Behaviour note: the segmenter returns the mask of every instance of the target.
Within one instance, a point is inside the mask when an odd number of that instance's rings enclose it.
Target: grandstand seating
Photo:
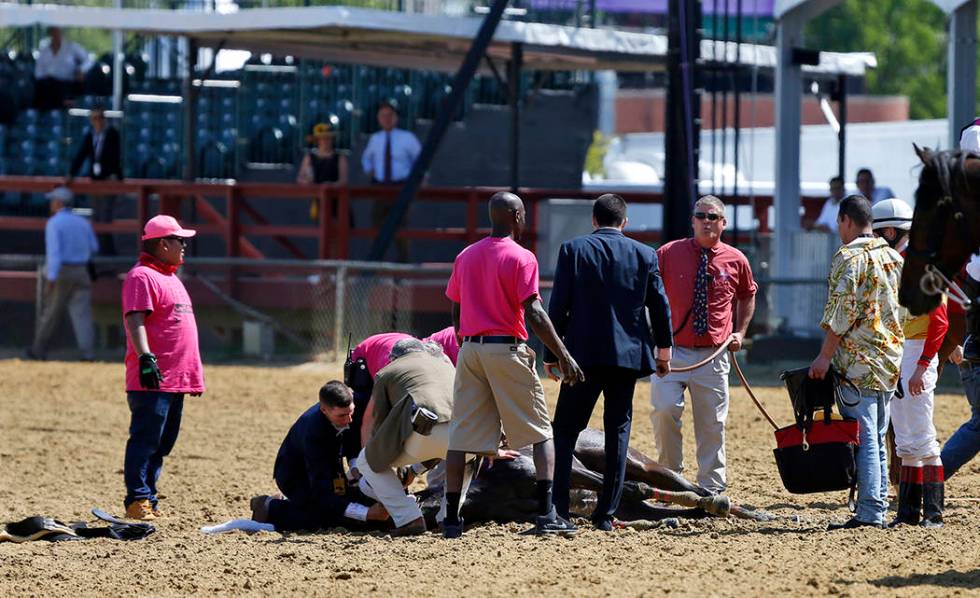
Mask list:
[[[212,76],[228,83],[199,87],[195,133],[198,173],[203,178],[238,178],[250,164],[292,164],[297,161],[312,125],[329,120],[337,130],[337,146],[342,149],[356,148],[362,138],[376,130],[375,107],[382,101],[393,101],[400,111],[400,126],[413,130],[418,120],[434,119],[451,89],[451,77],[448,73],[294,60],[290,57],[270,60],[267,56],[254,58],[241,70]],[[0,175],[66,175],[76,145],[87,127],[87,118],[64,111],[38,112],[30,108],[33,97],[33,57],[13,52],[0,56],[0,117],[7,106],[7,122],[0,118]],[[122,132],[125,176],[139,178],[175,178],[181,175],[183,131],[181,103],[126,96],[123,123],[114,123]],[[181,96],[181,80],[145,78],[145,59],[128,55],[125,87],[127,94]],[[462,110],[453,117],[461,120],[472,103],[506,104],[506,91],[493,76],[478,76],[470,86]],[[568,88],[578,84],[573,73],[549,73],[534,80],[526,73],[521,87]],[[29,213],[44,209],[44,198],[0,197],[0,212]],[[87,79],[90,89],[103,93],[110,61],[104,56]],[[78,98],[75,105],[81,109],[108,102],[108,98],[91,95]]]

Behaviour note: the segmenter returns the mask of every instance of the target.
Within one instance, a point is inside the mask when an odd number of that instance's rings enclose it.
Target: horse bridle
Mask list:
[[[967,228],[965,214],[958,199],[953,193],[950,179],[951,175],[948,160],[937,154],[932,160],[944,196],[937,202],[932,226],[929,231],[927,239],[927,249],[923,251],[913,249],[910,245],[906,250],[907,255],[926,259],[926,264],[918,285],[925,295],[937,295],[946,291],[949,298],[958,303],[965,309],[969,309],[972,303],[968,296],[936,262],[945,227],[934,223],[939,222],[945,223],[946,217],[951,215],[960,228],[964,238],[969,238],[970,234]],[[965,157],[961,157],[960,161],[965,161]]]

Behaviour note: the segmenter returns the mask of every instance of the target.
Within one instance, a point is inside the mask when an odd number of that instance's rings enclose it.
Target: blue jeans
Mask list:
[[[147,499],[156,507],[157,501],[157,490],[156,485],[162,471],[164,457],[170,453],[174,446],[178,436],[181,419],[184,395],[180,393],[173,393],[154,391],[127,392],[128,403],[131,413],[131,420],[124,461],[124,479],[127,491],[124,502],[126,506],[135,501]]]
[[[888,506],[887,495],[888,488],[887,451],[885,443],[885,436],[889,423],[889,403],[893,393],[860,388],[856,390],[846,386],[842,386],[843,401],[842,416],[856,419],[859,424],[859,445],[857,453],[857,468],[858,500],[856,518],[862,522],[883,524]]]
[[[980,452],[980,364],[974,364],[964,361],[959,367],[961,380],[965,391],[966,397],[971,407],[971,418],[964,423],[960,427],[946,443],[942,449],[941,458],[946,479],[951,476]]]

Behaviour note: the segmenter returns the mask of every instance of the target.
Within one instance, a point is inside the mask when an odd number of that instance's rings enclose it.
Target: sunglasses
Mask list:
[[[187,239],[183,237],[175,236],[168,236],[163,238],[166,240],[174,241],[178,241],[182,246],[186,246],[187,244]]]
[[[720,220],[724,216],[714,213],[710,213],[699,211],[694,213],[694,217],[699,220],[707,220],[713,222]]]

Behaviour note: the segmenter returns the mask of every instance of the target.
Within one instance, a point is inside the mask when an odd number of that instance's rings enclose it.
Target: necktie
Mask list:
[[[391,136],[391,131],[386,132],[386,137],[384,155],[384,160],[383,181],[386,183],[392,183],[392,159]]]
[[[708,281],[709,279],[707,270],[708,258],[708,250],[702,247],[696,276],[693,309],[693,327],[695,334],[699,336],[707,334],[708,330]]]

